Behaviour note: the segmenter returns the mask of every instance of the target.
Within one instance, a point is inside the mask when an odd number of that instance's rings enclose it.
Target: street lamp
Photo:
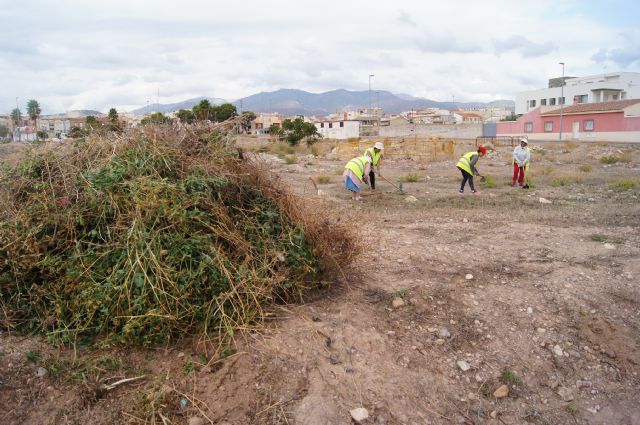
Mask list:
[[[17,125],[18,142],[21,142],[20,126],[21,122],[21,115],[20,110],[18,104],[18,97],[16,97],[16,114],[17,120],[16,127]]]
[[[370,74],[369,77],[369,114],[371,114],[371,78],[376,76],[372,74]]]
[[[560,120],[559,124],[560,128],[559,135],[559,140],[562,141],[563,121],[563,114],[564,96],[563,92],[564,84],[564,75],[565,63],[563,62],[558,63],[563,66],[562,67],[562,71],[561,86],[560,111]]]

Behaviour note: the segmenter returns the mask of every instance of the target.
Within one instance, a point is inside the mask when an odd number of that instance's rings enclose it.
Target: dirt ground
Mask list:
[[[53,348],[40,337],[17,335],[4,330],[0,336],[0,424],[269,424],[346,425],[354,422],[350,410],[362,407],[368,412],[363,424],[563,424],[640,425],[640,147],[602,144],[534,144],[529,191],[510,186],[510,147],[498,147],[479,163],[480,172],[491,177],[479,196],[458,194],[460,176],[452,160],[421,164],[408,158],[385,161],[382,174],[395,184],[402,176],[404,195],[379,178],[376,194],[354,203],[340,184],[344,162],[321,148],[322,155],[265,148],[254,154],[303,196],[319,197],[308,177],[317,180],[328,216],[356,224],[366,250],[340,280],[310,295],[305,304],[281,306],[264,329],[241,333],[222,360],[191,341],[149,350],[87,347]],[[104,384],[139,376],[143,378],[107,389]],[[460,154],[471,148],[460,143],[455,150]],[[507,394],[493,393],[505,384]]]

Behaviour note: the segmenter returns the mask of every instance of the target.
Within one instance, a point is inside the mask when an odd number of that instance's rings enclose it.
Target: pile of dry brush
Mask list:
[[[226,129],[180,130],[155,126],[125,137],[111,136],[34,149],[17,167],[6,168],[0,172],[0,326],[46,332],[51,342],[68,342],[100,336],[101,340],[143,344],[158,343],[189,335],[232,335],[236,328],[261,320],[268,304],[299,298],[304,290],[321,285],[328,274],[334,273],[351,260],[356,244],[349,229],[319,215],[318,209],[288,192],[276,178],[251,161],[241,160]]]

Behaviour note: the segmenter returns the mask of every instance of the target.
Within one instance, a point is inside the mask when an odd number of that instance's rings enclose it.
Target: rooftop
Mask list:
[[[588,103],[568,106],[563,108],[563,114],[571,114],[593,112],[612,112],[621,111],[630,106],[640,103],[640,99],[628,99],[626,100],[612,101],[606,102]],[[558,108],[541,113],[541,115],[560,115],[560,109]]]

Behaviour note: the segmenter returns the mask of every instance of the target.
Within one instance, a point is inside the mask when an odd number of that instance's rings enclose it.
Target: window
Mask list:
[[[587,103],[588,101],[588,95],[578,95],[574,97],[577,103]]]
[[[546,132],[552,132],[553,130],[553,122],[551,121],[545,121],[544,127],[545,131]]]
[[[332,128],[332,124],[334,124],[330,122],[329,124],[329,128]]]
[[[549,105],[556,105],[556,98],[550,98],[549,101]]]
[[[344,122],[342,121],[341,120],[340,125],[341,128],[344,127]]]
[[[324,122],[321,122],[321,126],[320,124],[321,128],[324,128]]]
[[[536,100],[530,100],[530,107],[533,108],[536,106]]]
[[[565,97],[560,97],[559,100],[559,104],[564,105],[565,103]]]
[[[586,131],[593,131],[594,129],[594,120],[584,120],[583,123],[583,130]]]
[[[526,122],[524,125],[524,131],[527,133],[532,133],[533,131],[533,123],[531,122]]]
[[[541,99],[540,104],[542,106],[546,106],[547,104],[547,99]]]

